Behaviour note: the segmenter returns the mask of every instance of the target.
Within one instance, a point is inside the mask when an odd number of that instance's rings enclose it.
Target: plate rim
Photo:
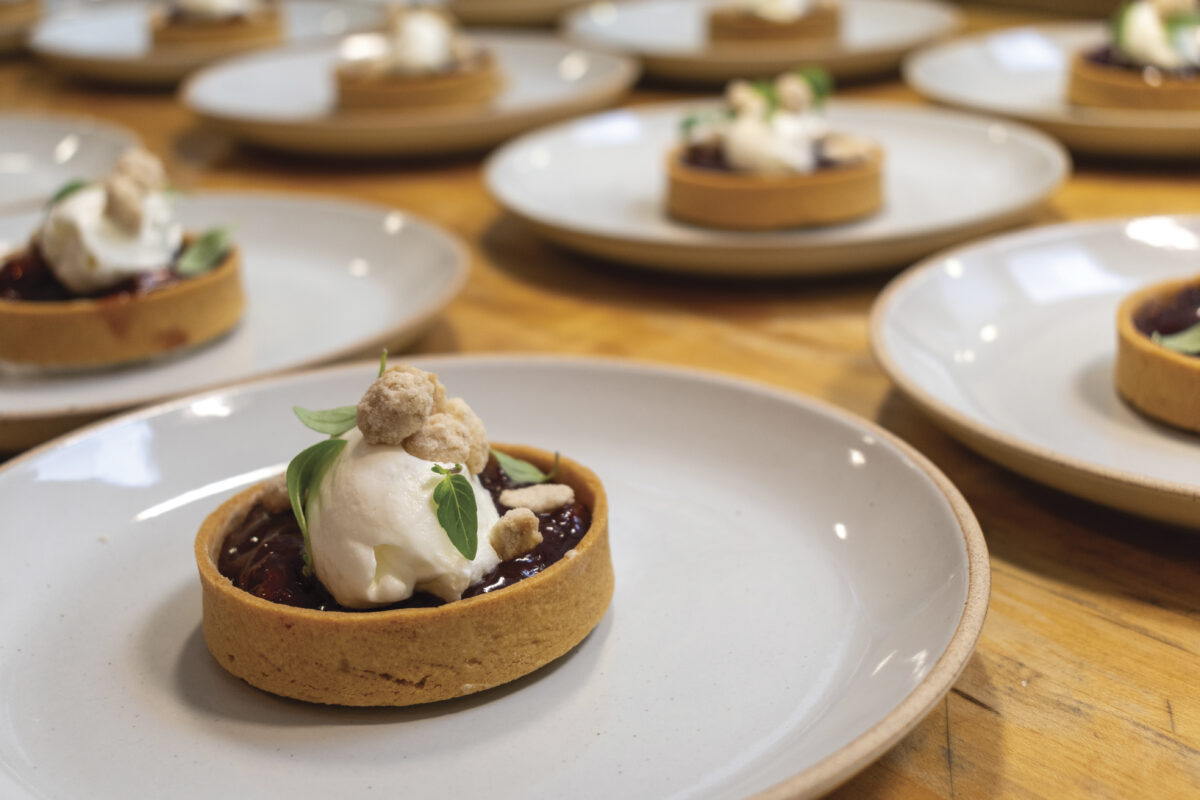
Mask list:
[[[1064,222],[1019,230],[970,242],[932,255],[894,277],[873,301],[868,322],[868,339],[872,357],[892,383],[940,427],[965,445],[1007,468],[1032,480],[1095,502],[1145,516],[1152,516],[1124,505],[1116,505],[1102,493],[1087,494],[1033,475],[1028,468],[1012,464],[1013,458],[1029,457],[1037,466],[1065,472],[1066,478],[1076,477],[1105,484],[1169,497],[1175,500],[1193,503],[1200,501],[1200,487],[1146,476],[1093,463],[1020,438],[1002,431],[955,409],[926,390],[914,379],[906,375],[891,355],[883,329],[885,321],[897,299],[928,273],[937,271],[946,260],[959,258],[975,249],[1069,236],[1073,233],[1121,227],[1139,219],[1162,218],[1200,225],[1200,215],[1177,214],[1124,217]],[[1011,455],[1003,460],[994,455],[991,448]],[[1182,524],[1174,516],[1157,518]],[[987,447],[979,445],[969,437],[975,437]]]
[[[1104,22],[1075,20],[1027,24],[965,34],[919,48],[904,58],[900,69],[903,82],[923,97],[941,105],[1036,124],[1049,124],[1077,130],[1089,131],[1104,130],[1138,132],[1148,127],[1167,132],[1185,132],[1200,127],[1200,112],[1128,111],[1109,109],[1088,109],[1086,115],[1075,115],[1064,109],[1057,109],[1049,112],[1009,111],[993,107],[979,101],[963,101],[931,87],[915,75],[922,62],[953,48],[978,45],[982,41],[999,34],[1006,34],[1024,30],[1081,33],[1085,31],[1102,29]]]
[[[458,234],[425,216],[399,207],[335,195],[300,191],[234,187],[211,189],[202,188],[187,193],[191,196],[226,196],[285,201],[310,205],[328,204],[384,214],[398,212],[408,221],[414,220],[444,242],[454,254],[454,272],[446,288],[415,316],[399,322],[393,321],[385,330],[337,350],[315,356],[310,354],[297,363],[246,379],[231,379],[193,390],[185,390],[186,395],[222,390],[265,377],[276,377],[304,371],[318,365],[344,360],[372,346],[400,337],[407,331],[420,331],[445,309],[464,288],[472,268],[473,256],[469,246]],[[8,412],[0,411],[0,434],[4,427],[32,420],[56,420],[104,414],[147,404],[155,407],[181,395],[167,391],[129,402],[108,402],[89,405],[72,404],[61,408]],[[147,369],[154,369],[154,361],[140,365]],[[178,357],[186,359],[191,353],[183,353]]]
[[[614,357],[549,354],[511,354],[446,353],[415,356],[410,359],[416,365],[453,361],[456,365],[533,364],[569,365],[680,378],[746,391],[801,407],[823,418],[849,425],[886,442],[928,478],[949,508],[963,541],[967,583],[961,613],[949,642],[924,677],[899,702],[860,735],[807,768],[752,796],[760,800],[795,800],[818,797],[845,782],[881,756],[921,722],[952,687],[972,657],[981,634],[989,605],[991,576],[989,555],[981,527],[964,496],[942,471],[914,447],[879,424],[820,398],[732,374],[656,362],[627,360]],[[0,482],[20,468],[49,453],[127,423],[165,415],[222,392],[253,393],[277,384],[300,383],[338,372],[357,373],[378,365],[372,358],[259,377],[159,402],[98,421],[36,446],[0,465]]]

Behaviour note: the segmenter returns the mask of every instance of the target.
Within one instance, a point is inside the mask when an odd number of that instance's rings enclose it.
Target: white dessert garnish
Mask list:
[[[1138,0],[1125,9],[1120,19],[1116,45],[1119,52],[1135,64],[1169,70],[1200,66],[1200,26],[1195,17],[1200,7],[1194,0]]]
[[[171,200],[165,193],[166,181],[161,164],[154,156],[143,150],[130,150],[123,155],[106,183],[86,186],[55,204],[35,237],[43,257],[56,278],[71,291],[81,295],[102,291],[139,274],[166,268],[171,264],[182,243],[183,227],[175,218]]]
[[[264,6],[263,0],[172,0],[171,7],[183,17],[200,20],[221,20],[251,15],[261,10]]]
[[[769,21],[783,23],[795,21],[808,14],[816,8],[823,8],[834,7],[838,4],[837,0],[725,0],[725,6],[732,9],[745,12]]]
[[[422,75],[446,72],[467,60],[476,52],[474,45],[460,33],[453,20],[445,14],[435,10],[418,8],[393,11],[388,33],[382,34],[361,34],[347,38],[341,47],[340,56],[345,65],[364,71],[392,73],[402,75]]]

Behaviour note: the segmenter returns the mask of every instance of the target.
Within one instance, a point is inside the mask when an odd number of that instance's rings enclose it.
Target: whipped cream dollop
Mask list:
[[[1177,70],[1200,66],[1200,22],[1196,16],[1200,11],[1200,4],[1192,0],[1138,0],[1125,9],[1119,23],[1120,29],[1116,38],[1116,47],[1121,54],[1134,64],[1168,70]]]
[[[774,22],[792,22],[806,15],[817,8],[829,8],[837,5],[837,0],[726,0],[725,7],[750,14]]]
[[[404,75],[434,74],[448,71],[472,57],[476,48],[459,30],[453,19],[441,12],[433,9],[416,8],[392,10],[388,32],[381,34],[361,34],[347,38],[343,43],[340,52],[343,63],[353,68]]]
[[[139,274],[169,267],[182,244],[183,228],[176,218],[171,200],[165,192],[166,178],[160,162],[151,153],[136,149],[123,154],[111,175],[101,184],[88,185],[54,204],[35,237],[39,250],[54,276],[73,293],[84,295],[107,289]]]
[[[200,20],[220,20],[252,15],[265,7],[265,0],[172,0],[171,6],[174,11],[184,17]]]
[[[357,429],[345,435],[348,445],[326,474],[315,495],[308,500],[307,513],[313,560],[317,577],[341,605],[355,609],[397,603],[422,590],[448,601],[457,600],[466,589],[501,562],[490,541],[490,532],[499,519],[491,497],[474,474],[468,476],[477,503],[478,551],[471,561],[459,554],[438,521],[432,492],[443,477],[432,470],[433,463],[409,454],[402,445],[369,445]],[[452,462],[440,462],[446,468],[454,467]]]

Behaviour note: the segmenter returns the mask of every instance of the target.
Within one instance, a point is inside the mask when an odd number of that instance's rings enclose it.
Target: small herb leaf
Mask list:
[[[1173,334],[1163,335],[1156,332],[1151,337],[1153,341],[1170,350],[1187,355],[1200,355],[1200,322],[1184,330]]]
[[[832,94],[834,85],[832,76],[825,70],[819,67],[805,67],[797,70],[797,74],[807,82],[813,93],[815,104],[819,107]]]
[[[559,457],[556,452],[554,465],[550,473],[544,473],[536,466],[526,461],[505,454],[493,448],[491,452],[506,475],[515,483],[543,483],[554,477],[558,473]]]
[[[443,467],[436,463],[432,468],[432,472],[445,476],[461,473],[462,468],[461,464],[456,464],[450,468]]]
[[[456,472],[452,474],[446,474],[434,489],[433,498],[436,505],[438,520],[451,542],[464,558],[471,560],[475,558],[478,548],[478,524],[477,507],[473,489],[465,476]]]
[[[314,431],[336,437],[341,435],[354,428],[357,423],[357,406],[346,406],[325,410],[310,410],[295,405],[292,410],[299,420],[306,426]]]
[[[177,273],[187,276],[199,275],[216,267],[223,259],[231,247],[230,231],[224,228],[216,228],[205,232],[185,248],[176,263],[175,268]]]
[[[47,207],[51,207],[61,202],[82,189],[89,185],[89,182],[81,179],[74,179],[65,184],[57,190],[47,203]]]
[[[387,348],[383,348],[381,355],[379,371],[377,377],[382,377],[386,371],[388,352]]]
[[[304,544],[304,573],[311,576],[313,568],[312,550],[306,516],[306,506],[310,492],[317,487],[328,468],[347,445],[346,439],[327,439],[302,451],[289,463],[286,473],[286,481],[290,503],[302,533]]]

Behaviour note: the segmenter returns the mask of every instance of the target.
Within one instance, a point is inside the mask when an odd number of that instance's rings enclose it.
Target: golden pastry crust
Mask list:
[[[607,501],[603,486],[593,472],[568,458],[560,458],[559,475],[592,510],[592,525],[574,550],[542,572],[503,589],[436,607],[364,612],[319,611],[271,603],[234,587],[217,569],[216,556],[228,530],[254,504],[262,485],[247,489],[224,503],[203,522],[194,544],[203,592],[203,633],[212,656],[230,673],[265,691],[310,702],[350,706],[406,706],[464,696],[515,680],[562,656],[581,641],[603,617],[611,598],[614,581],[609,550]],[[554,455],[526,446],[496,445],[500,450],[550,470]]]
[[[865,216],[877,210],[882,205],[882,150],[875,148],[861,162],[819,169],[811,173],[780,177],[755,175],[689,166],[682,159],[683,150],[677,149],[668,155],[667,214],[678,220],[707,227],[735,230],[768,230],[839,223]]]
[[[232,247],[225,260],[207,273],[140,294],[46,302],[0,299],[0,360],[21,364],[49,367],[109,366],[142,360],[207,342],[231,330],[240,319],[245,303],[240,274],[240,253]]]
[[[172,18],[166,6],[156,6],[151,9],[150,16],[151,37],[154,48],[163,50],[194,47],[210,49],[216,53],[235,53],[276,44],[283,40],[283,13],[277,5],[272,2],[253,14],[231,19],[197,20],[193,19],[184,20]]]
[[[41,0],[18,0],[18,2],[0,3],[0,29],[30,26],[41,17]]]
[[[490,100],[500,91],[502,80],[493,56],[484,50],[469,65],[443,74],[410,76],[373,72],[343,64],[335,70],[339,109],[357,111],[438,108],[481,104]]]
[[[1118,340],[1115,377],[1117,390],[1132,406],[1151,417],[1184,429],[1200,432],[1200,359],[1170,350],[1154,342],[1136,327],[1135,318],[1153,305],[1170,299],[1187,289],[1200,285],[1200,279],[1192,278],[1149,286],[1127,297],[1120,305],[1117,315]]]
[[[781,43],[835,38],[839,35],[841,13],[837,7],[819,7],[793,21],[779,22],[766,19],[739,9],[717,8],[711,11],[708,18],[710,42],[720,44],[749,44],[765,42]]]
[[[1200,111],[1200,78],[1187,79],[1156,71],[1157,77],[1153,83],[1147,80],[1145,74],[1141,71],[1094,63],[1083,52],[1074,56],[1070,65],[1068,87],[1068,100],[1074,105],[1115,109]]]

